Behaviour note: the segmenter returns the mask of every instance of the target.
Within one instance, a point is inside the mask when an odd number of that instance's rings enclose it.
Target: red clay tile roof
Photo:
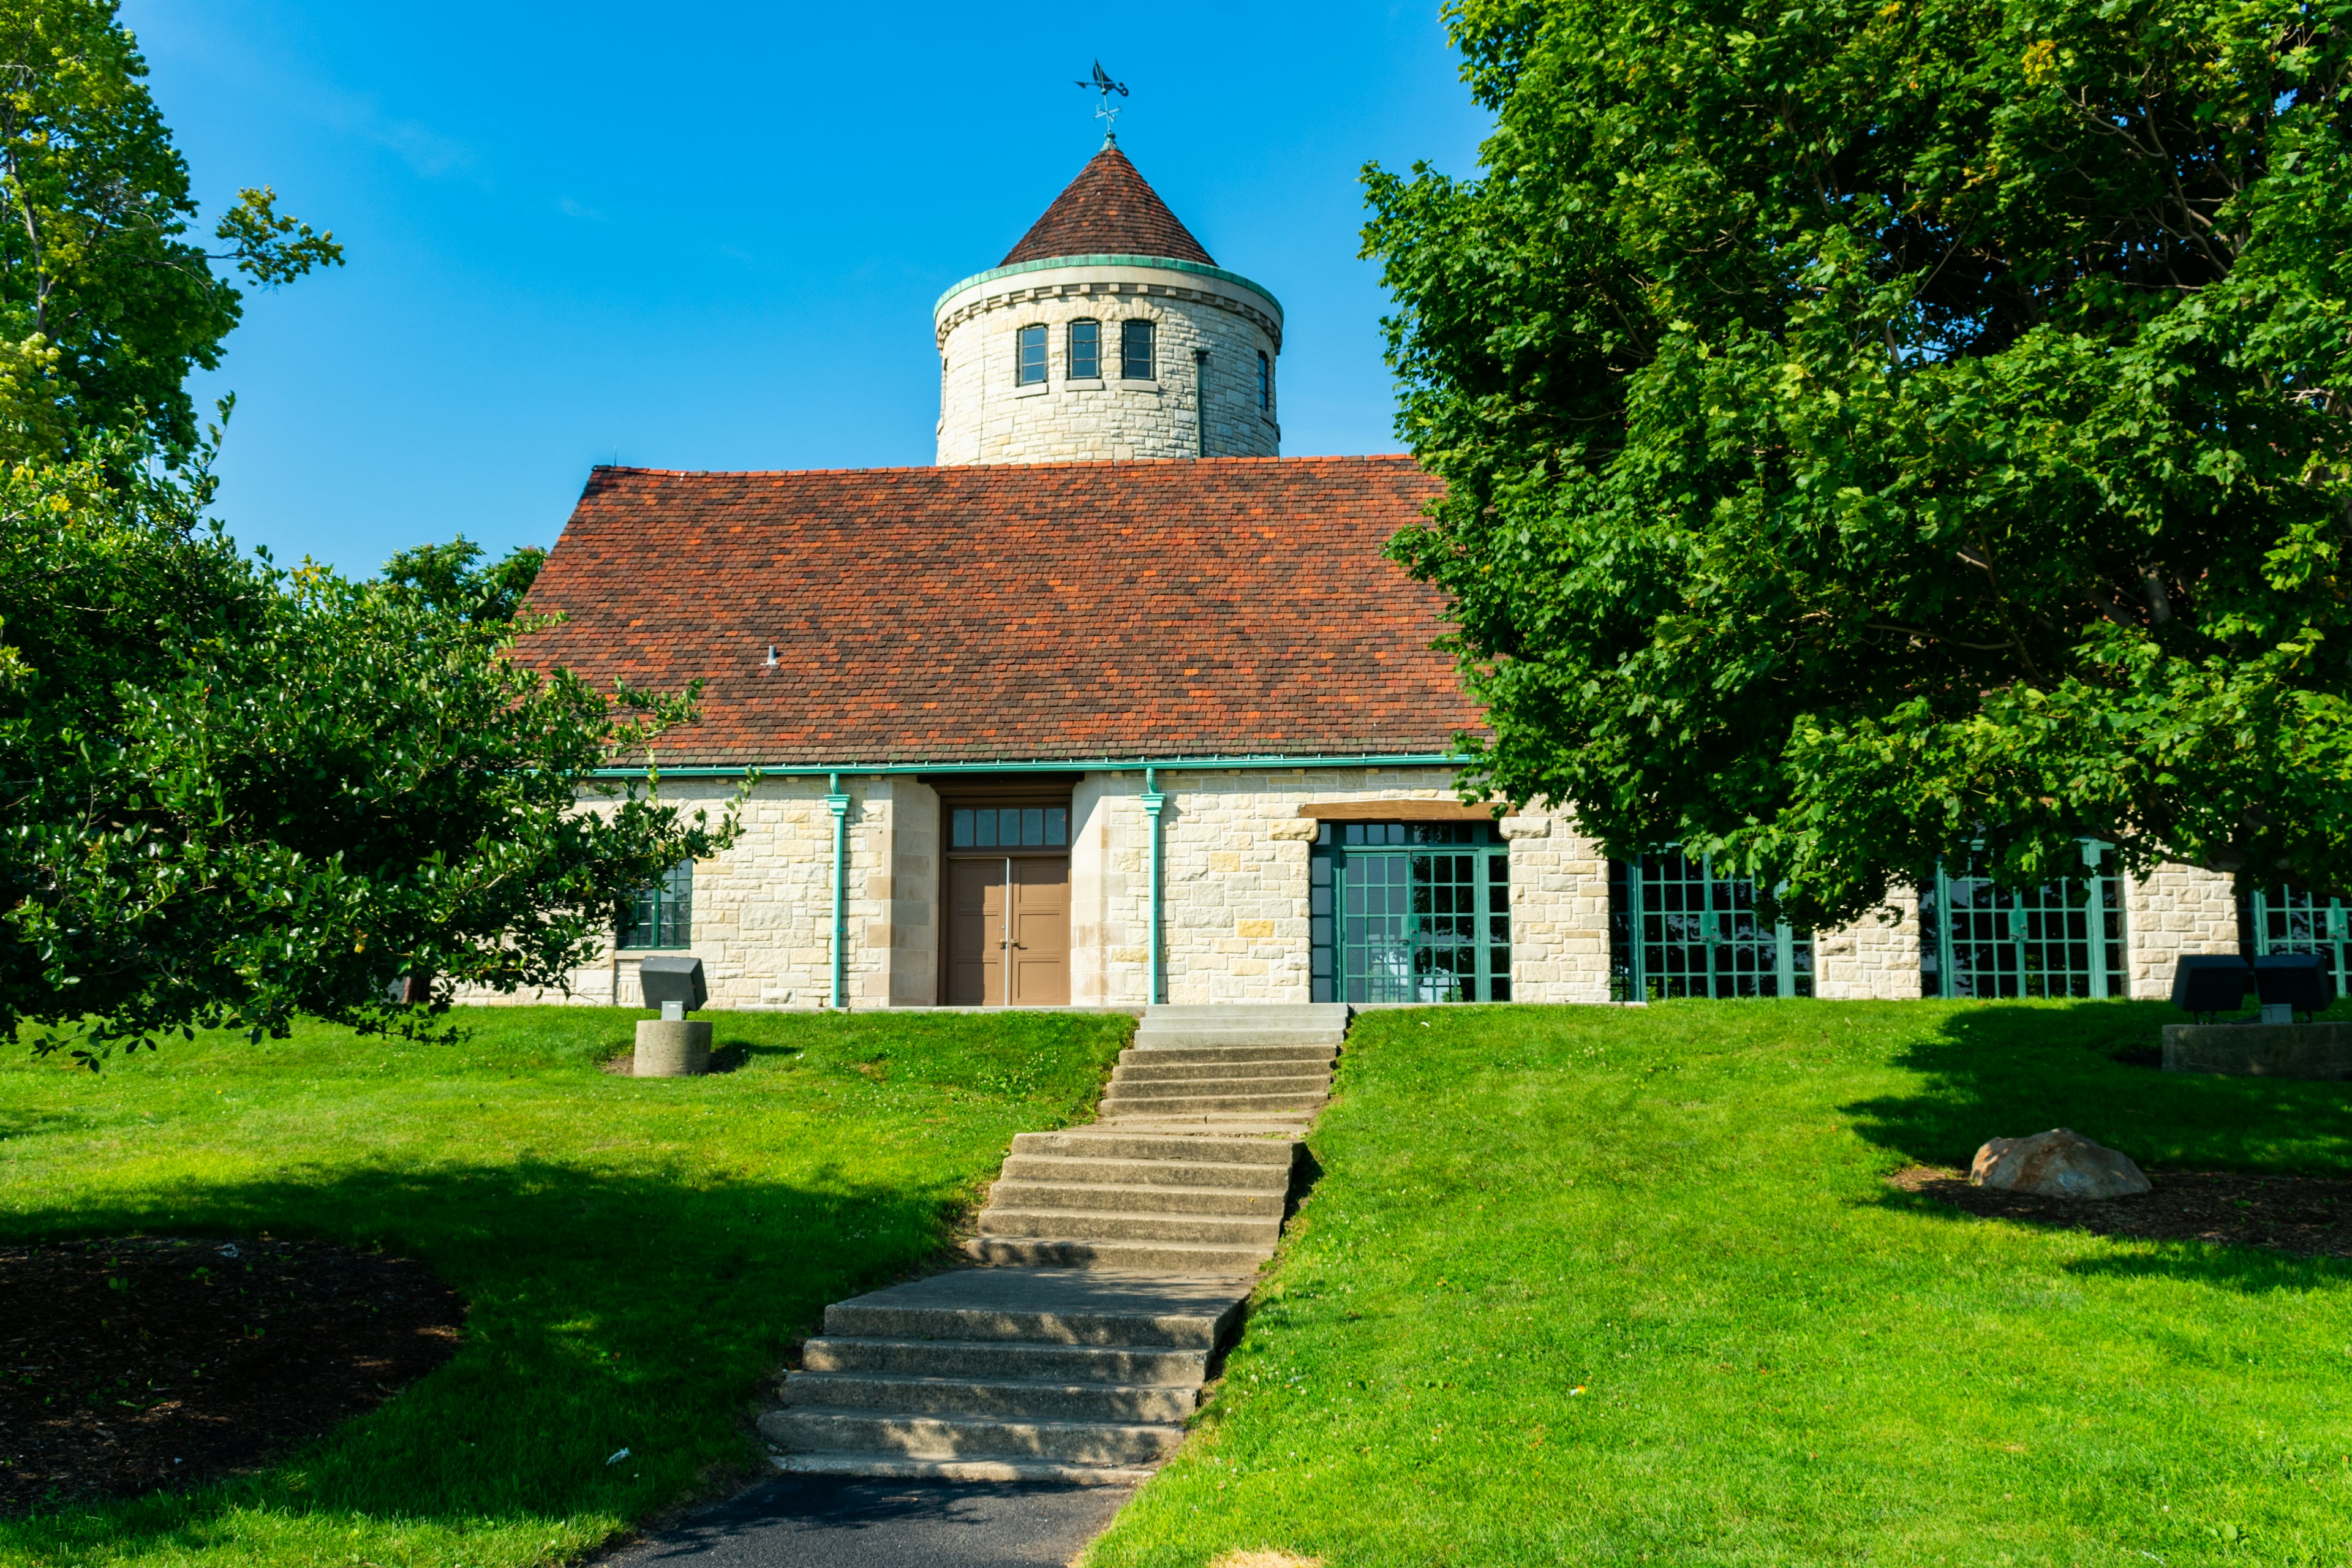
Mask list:
[[[606,690],[615,676],[668,690],[706,679],[700,721],[665,738],[658,755],[669,764],[815,764],[1441,752],[1480,718],[1430,640],[1442,631],[1439,596],[1381,558],[1381,545],[1438,488],[1408,457],[1179,460],[751,473],[597,468],[532,590],[532,605],[571,617],[522,646],[529,663],[567,666]]]
[[[1214,266],[1213,260],[1115,145],[1106,145],[1064,190],[999,265],[1055,258],[1090,255],[1129,255],[1180,259]]]

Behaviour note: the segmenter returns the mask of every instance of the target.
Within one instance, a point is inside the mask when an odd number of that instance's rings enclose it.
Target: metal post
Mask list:
[[[835,1008],[845,1007],[846,958],[846,914],[845,904],[847,845],[845,826],[850,797],[841,790],[840,773],[829,773],[829,787],[824,801],[833,819],[834,869],[832,901],[832,965],[829,1005]]]
[[[1149,832],[1147,871],[1147,1003],[1156,1005],[1162,1002],[1160,976],[1161,943],[1160,875],[1162,817],[1167,797],[1156,788],[1156,770],[1147,766],[1141,802],[1148,819]]]
[[[2087,871],[2086,920],[2088,944],[2090,993],[2095,998],[2105,998],[2109,995],[2110,979],[2106,960],[2106,881],[2099,873],[2105,845],[2099,841],[2085,839],[2080,848]]]
[[[1937,868],[1935,894],[1938,921],[1937,924],[1938,963],[1937,989],[1939,996],[1948,998],[1955,994],[1956,977],[1953,971],[1954,952],[1952,939],[1953,912],[1951,900],[1950,881],[1939,861]]]

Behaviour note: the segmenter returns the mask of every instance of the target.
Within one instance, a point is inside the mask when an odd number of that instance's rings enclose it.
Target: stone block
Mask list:
[[[2163,1068],[2165,1071],[2325,1080],[2352,1079],[2352,1025],[2336,1021],[2284,1025],[2232,1024],[2165,1026],[2162,1034]]]

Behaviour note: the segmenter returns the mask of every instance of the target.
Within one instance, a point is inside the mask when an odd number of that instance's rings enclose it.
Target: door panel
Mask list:
[[[950,858],[947,930],[947,1005],[1001,1006],[1004,1002],[1003,981],[1004,928],[1007,860],[992,858]]]
[[[1013,900],[1013,1006],[1066,1005],[1069,1001],[1069,863],[1067,858],[1024,858],[1012,861]]]

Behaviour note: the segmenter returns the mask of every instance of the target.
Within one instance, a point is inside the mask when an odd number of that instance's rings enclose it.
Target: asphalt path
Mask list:
[[[639,1542],[609,1560],[617,1568],[1064,1568],[1131,1497],[1131,1489],[1036,1483],[956,1483],[786,1474]]]

